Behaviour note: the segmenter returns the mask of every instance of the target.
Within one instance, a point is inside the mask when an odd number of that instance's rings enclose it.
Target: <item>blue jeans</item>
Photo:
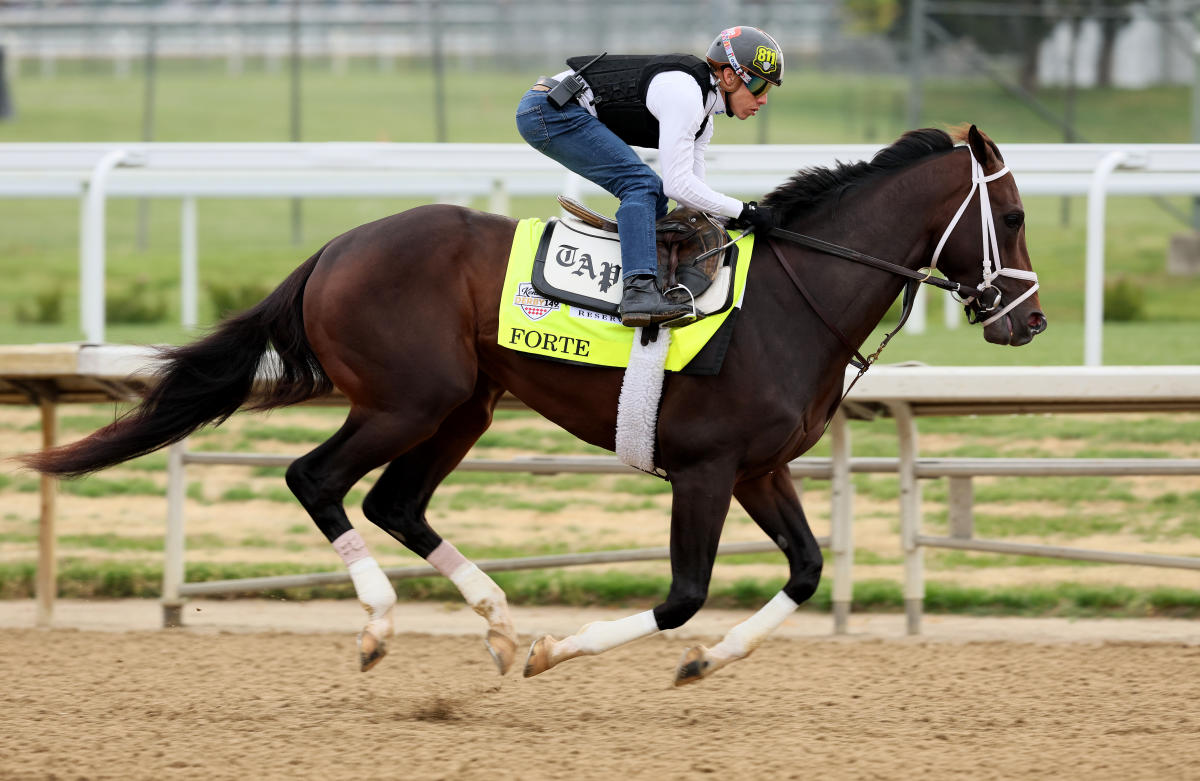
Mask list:
[[[640,159],[633,149],[574,100],[560,110],[547,103],[546,92],[530,90],[521,98],[516,115],[516,123],[521,136],[532,146],[572,171],[593,182],[621,200],[616,216],[621,242],[622,278],[637,274],[655,274],[657,269],[655,221],[667,213],[667,201],[660,177]]]

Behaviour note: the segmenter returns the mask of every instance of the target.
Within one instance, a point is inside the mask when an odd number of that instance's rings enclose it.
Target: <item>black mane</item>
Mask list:
[[[927,128],[907,132],[890,146],[879,151],[871,160],[848,163],[837,162],[833,168],[817,167],[800,170],[785,183],[763,197],[763,204],[775,209],[782,218],[810,210],[832,198],[839,198],[849,190],[880,175],[891,172],[933,155],[947,152],[954,148],[954,142],[949,134],[939,129]]]

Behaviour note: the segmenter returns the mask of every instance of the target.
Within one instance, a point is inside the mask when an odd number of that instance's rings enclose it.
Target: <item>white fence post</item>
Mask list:
[[[925,589],[924,584],[924,552],[918,543],[921,527],[921,487],[917,477],[918,440],[917,429],[912,409],[907,402],[887,402],[888,407],[896,421],[898,437],[898,470],[900,494],[901,538],[905,561],[904,599],[906,614],[906,630],[909,635],[920,634]]]
[[[835,634],[847,634],[853,595],[853,485],[850,474],[850,437],[847,417],[843,409],[838,408],[830,425],[831,447],[831,550],[834,562],[834,574],[832,600]]]
[[[197,211],[195,196],[188,196],[182,199],[181,210],[181,324],[188,329],[195,329],[198,323],[198,279],[197,256]]]
[[[917,335],[926,333],[927,327],[927,304],[928,298],[927,285],[918,285],[912,311],[906,327],[907,331],[911,334]]]
[[[126,158],[127,149],[116,149],[107,153],[95,164],[88,182],[85,203],[82,243],[83,261],[80,296],[81,322],[86,341],[98,344],[105,342],[105,295],[106,189],[108,175]]]
[[[182,600],[180,589],[185,579],[184,561],[185,551],[185,532],[184,509],[186,497],[186,474],[184,461],[187,450],[187,439],[169,446],[168,455],[167,522],[164,546],[165,550],[162,591],[163,625],[168,628],[182,626]]]
[[[943,308],[944,324],[947,330],[953,330],[959,328],[964,318],[962,307],[959,304],[949,292],[944,292],[942,296],[943,300]]]
[[[1099,366],[1103,362],[1102,349],[1104,294],[1105,217],[1108,180],[1117,167],[1145,165],[1143,157],[1134,157],[1122,150],[1115,150],[1106,155],[1100,162],[1093,173],[1088,195],[1087,239],[1086,248],[1084,364],[1088,366]]]

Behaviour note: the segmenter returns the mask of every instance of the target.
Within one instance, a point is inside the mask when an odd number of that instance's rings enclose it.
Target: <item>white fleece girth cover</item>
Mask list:
[[[642,328],[636,328],[628,366],[625,373],[619,398],[615,440],[617,454],[622,462],[645,471],[654,472],[655,436],[659,405],[664,379],[664,369],[671,336],[671,328],[660,328],[657,339],[646,346],[642,346]]]

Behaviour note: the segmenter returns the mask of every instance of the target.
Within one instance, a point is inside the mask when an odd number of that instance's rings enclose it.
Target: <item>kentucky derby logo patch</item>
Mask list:
[[[559,309],[559,302],[547,299],[539,294],[529,282],[518,283],[517,291],[512,302],[533,322],[541,319],[551,312]]]

